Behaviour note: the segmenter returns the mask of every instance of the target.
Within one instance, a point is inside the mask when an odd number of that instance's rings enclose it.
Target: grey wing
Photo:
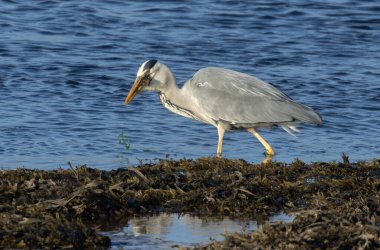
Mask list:
[[[320,116],[310,108],[301,104],[295,102],[273,86],[252,76],[234,71],[220,68],[204,68],[197,72],[187,85],[201,112],[216,121],[223,121],[243,127],[248,127],[257,124],[289,124],[302,122],[320,124],[321,120]]]
[[[255,77],[242,73],[235,71],[222,68],[212,67],[208,67],[200,70],[195,74],[191,80],[191,83],[197,87],[203,87],[209,89],[213,89],[241,95],[258,96],[269,97],[275,99],[283,99],[281,98],[291,99],[272,85],[265,82]]]

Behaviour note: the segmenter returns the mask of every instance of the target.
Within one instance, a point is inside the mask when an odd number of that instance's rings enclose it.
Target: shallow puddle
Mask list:
[[[194,246],[200,243],[208,243],[210,239],[221,240],[223,239],[222,233],[237,231],[237,232],[252,231],[260,227],[261,223],[257,221],[252,221],[232,220],[227,218],[221,219],[205,219],[188,215],[168,214],[162,214],[154,216],[134,218],[130,220],[128,225],[119,230],[106,232],[101,233],[111,238],[112,249],[167,249],[178,245],[187,246]],[[268,222],[273,222],[280,221],[289,222],[293,220],[293,216],[281,213],[270,218]]]

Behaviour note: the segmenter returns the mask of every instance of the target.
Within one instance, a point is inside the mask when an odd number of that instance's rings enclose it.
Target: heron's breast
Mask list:
[[[197,120],[200,120],[192,111],[181,107],[173,103],[162,93],[159,94],[159,95],[161,102],[165,108],[166,108],[172,112],[186,117],[189,118]]]

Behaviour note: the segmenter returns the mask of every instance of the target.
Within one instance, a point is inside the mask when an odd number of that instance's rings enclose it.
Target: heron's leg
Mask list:
[[[270,155],[266,154],[264,160],[261,162],[265,164],[272,162],[273,156],[275,155]]]
[[[217,157],[221,157],[222,155],[222,149],[223,139],[225,131],[225,130],[220,123],[219,125],[218,123],[218,128],[217,126],[218,132],[218,142],[217,153]]]
[[[249,128],[248,131],[254,135],[262,144],[265,148],[266,150],[266,154],[269,155],[274,155],[274,151],[272,147],[264,140],[254,128]]]

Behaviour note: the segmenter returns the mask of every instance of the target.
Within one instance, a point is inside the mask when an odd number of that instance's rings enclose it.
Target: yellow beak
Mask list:
[[[144,77],[142,76],[138,76],[135,81],[126,98],[124,104],[127,105],[132,101],[135,96],[139,93],[144,85],[142,81],[144,80]]]

